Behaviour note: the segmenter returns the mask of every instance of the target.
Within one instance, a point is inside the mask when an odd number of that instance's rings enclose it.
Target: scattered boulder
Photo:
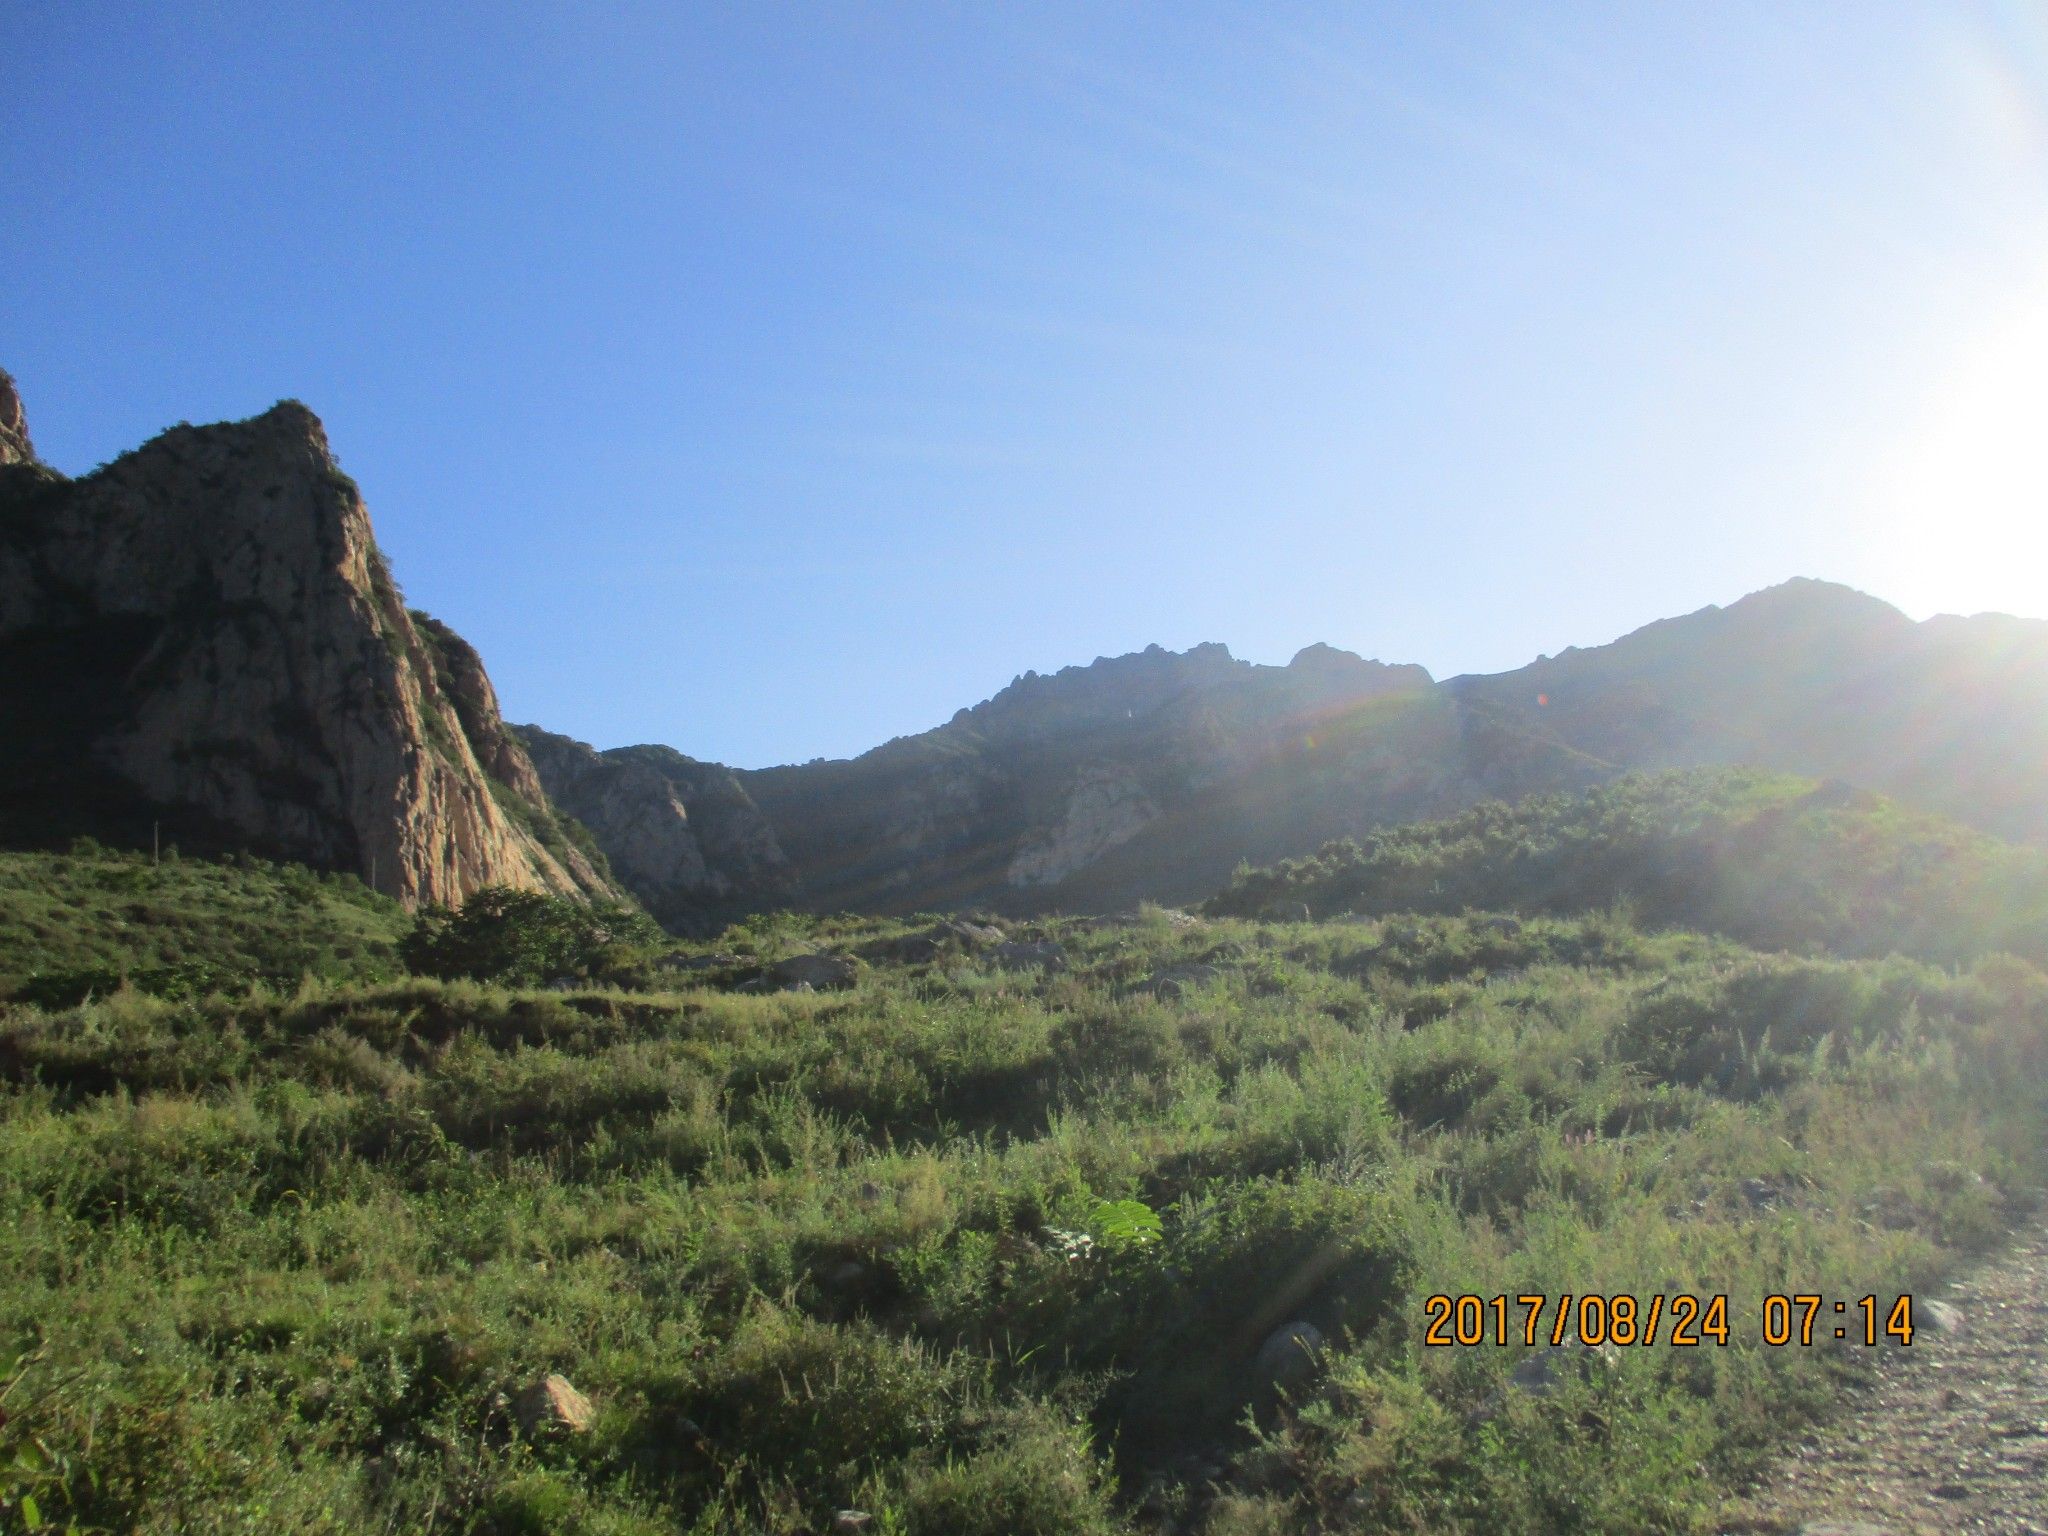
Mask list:
[[[807,987],[812,990],[837,990],[854,986],[858,973],[858,965],[851,957],[820,952],[796,956],[779,961],[768,967],[764,977],[771,989],[789,991]]]
[[[929,930],[929,936],[937,941],[955,940],[970,948],[979,948],[1001,943],[1004,937],[1003,929],[993,924],[983,924],[964,918],[953,918],[941,922]]]
[[[1261,1344],[1252,1361],[1253,1375],[1263,1390],[1288,1390],[1307,1380],[1315,1371],[1324,1343],[1323,1331],[1312,1323],[1298,1319],[1275,1329]]]
[[[1613,1345],[1594,1346],[1575,1339],[1554,1345],[1546,1345],[1519,1362],[1511,1372],[1506,1385],[1492,1394],[1471,1415],[1472,1422],[1483,1423],[1497,1417],[1512,1391],[1536,1397],[1546,1397],[1570,1380],[1591,1381],[1598,1370],[1616,1368],[1620,1357]]]
[[[1545,1346],[1519,1363],[1510,1374],[1509,1382],[1512,1387],[1537,1396],[1547,1395],[1573,1376],[1582,1381],[1591,1379],[1597,1368],[1613,1369],[1619,1363],[1619,1356],[1612,1345],[1590,1345],[1575,1339],[1559,1344]]]
[[[513,1403],[514,1412],[522,1432],[530,1438],[550,1434],[579,1434],[587,1431],[595,1414],[591,1402],[562,1375],[551,1373],[521,1392]]]
[[[1780,1187],[1767,1180],[1752,1177],[1742,1181],[1740,1191],[1745,1203],[1755,1210],[1767,1210],[1776,1208],[1783,1201],[1784,1193]]]
[[[993,951],[993,959],[998,968],[1007,971],[1042,969],[1052,973],[1066,969],[1066,952],[1061,944],[1050,941],[1011,941],[998,944]]]
[[[1166,967],[1156,972],[1141,985],[1139,990],[1169,1001],[1180,999],[1190,990],[1214,984],[1222,976],[1217,967],[1209,964],[1192,963]]]
[[[1943,1301],[1917,1298],[1914,1303],[1916,1327],[1948,1337],[1960,1337],[1965,1330],[1961,1311],[1952,1304]]]

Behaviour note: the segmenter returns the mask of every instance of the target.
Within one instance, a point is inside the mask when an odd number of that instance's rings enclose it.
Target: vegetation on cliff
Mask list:
[[[1381,830],[1367,839],[1332,842],[1311,856],[1240,873],[1207,907],[1215,915],[1248,915],[1296,902],[1317,915],[1481,911],[1582,913],[1624,903],[1642,924],[1722,933],[1764,947],[1824,949],[1849,954],[1903,953],[1947,962],[2002,950],[2048,960],[2048,853],[2002,843],[1957,824],[1845,786],[1750,770],[1700,770],[1634,777],[1585,792],[1482,805],[1451,820]]]

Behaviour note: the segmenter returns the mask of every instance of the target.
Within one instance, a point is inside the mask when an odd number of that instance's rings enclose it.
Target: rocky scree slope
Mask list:
[[[500,722],[495,696],[476,653],[445,627],[407,611],[376,544],[359,490],[336,466],[319,420],[294,401],[245,422],[176,428],[76,481],[34,460],[12,382],[0,391],[0,720],[0,836],[37,843],[83,831],[146,842],[153,822],[189,844],[243,847],[357,875],[408,904],[454,903],[490,883],[566,893],[617,894],[595,853],[577,847],[553,813],[522,747]]]

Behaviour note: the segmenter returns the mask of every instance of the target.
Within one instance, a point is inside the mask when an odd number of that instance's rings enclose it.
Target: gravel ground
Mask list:
[[[1997,1260],[1948,1288],[1947,1329],[1940,1308],[1917,1307],[1914,1344],[1877,1352],[1873,1381],[1848,1412],[1787,1455],[1761,1489],[1728,1510],[1722,1530],[1828,1536],[1900,1536],[1960,1532],[2048,1536],[2048,1228],[2034,1227]]]

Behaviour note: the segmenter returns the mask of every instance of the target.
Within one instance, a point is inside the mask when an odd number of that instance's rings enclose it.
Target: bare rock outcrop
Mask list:
[[[156,812],[215,829],[222,842],[356,873],[407,904],[456,903],[485,885],[616,895],[600,868],[564,836],[517,741],[505,731],[480,660],[448,629],[408,613],[376,543],[358,487],[336,467],[322,425],[303,405],[289,401],[243,423],[177,427],[78,481],[31,466],[0,479],[0,670],[10,673],[4,706],[34,739],[3,765],[16,804],[90,771]]]
[[[13,377],[0,368],[0,464],[35,462],[36,456],[28,432],[24,408]]]
[[[1058,826],[1028,844],[1013,858],[1006,874],[1012,886],[1055,885],[1141,832],[1159,813],[1135,773],[1127,769],[1099,766],[1082,770]]]
[[[589,828],[618,878],[671,928],[713,927],[741,910],[786,901],[791,893],[791,872],[773,830],[733,773],[720,765],[699,762],[665,747],[629,747],[600,752],[584,743],[531,726],[517,726],[516,739],[535,766],[548,799]]]

